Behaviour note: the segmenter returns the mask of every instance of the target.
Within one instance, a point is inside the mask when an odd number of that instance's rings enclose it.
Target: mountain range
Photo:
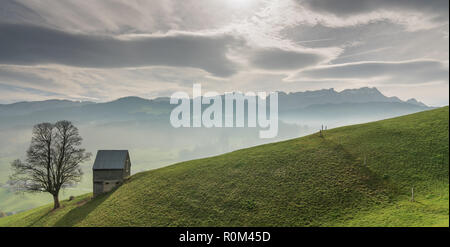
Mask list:
[[[0,125],[22,124],[29,123],[31,119],[38,121],[56,121],[60,119],[67,119],[75,121],[102,121],[152,119],[158,119],[163,116],[167,116],[176,105],[170,105],[170,98],[164,97],[149,99],[131,96],[104,103],[86,102],[63,100],[51,100],[27,102],[21,102],[10,104],[0,104]],[[296,92],[292,93],[278,92],[279,104],[279,111],[282,116],[292,117],[298,115],[299,119],[306,120],[300,113],[310,115],[316,119],[319,118],[308,112],[320,111],[323,118],[329,115],[350,114],[356,117],[362,112],[366,114],[368,109],[375,112],[384,112],[387,117],[415,112],[431,108],[415,99],[403,101],[396,97],[388,97],[384,95],[376,88],[363,87],[358,89],[348,89],[338,92],[333,89],[326,89],[314,91]]]

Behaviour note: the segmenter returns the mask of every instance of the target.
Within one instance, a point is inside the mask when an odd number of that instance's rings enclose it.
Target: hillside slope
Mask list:
[[[62,208],[51,212],[50,205],[0,219],[0,226],[350,226],[448,226],[449,222],[449,167],[448,126],[449,114],[448,107],[437,109],[386,120],[328,130],[323,137],[317,134],[282,142],[240,150],[219,156],[185,162],[135,175],[115,191],[91,200],[89,195],[81,196],[70,202],[65,201]],[[411,187],[415,190],[415,202],[410,202]]]

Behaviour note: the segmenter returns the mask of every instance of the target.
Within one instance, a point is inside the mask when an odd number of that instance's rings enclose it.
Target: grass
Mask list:
[[[0,218],[2,226],[46,226],[55,225],[59,219],[63,217],[68,213],[73,210],[78,208],[91,199],[92,195],[91,193],[83,195],[77,197],[71,201],[66,200],[61,202],[61,208],[57,210],[52,210],[52,206],[48,205],[43,206],[33,209],[17,214],[11,216]]]
[[[35,193],[17,193],[10,189],[5,187],[0,187],[0,212],[18,212],[26,210],[50,203],[54,200],[51,195],[47,193],[43,193],[39,192]],[[93,187],[91,182],[92,178],[91,174],[87,173],[83,178],[83,181],[81,185],[75,188],[66,188],[60,192],[60,199],[67,199],[71,196],[74,196],[84,194],[90,190],[86,189]],[[10,174],[9,170],[6,174]],[[90,184],[89,188],[87,184]]]
[[[112,192],[91,200],[89,195],[79,196],[72,202],[64,201],[61,209],[52,211],[50,205],[0,219],[0,226],[445,226],[449,226],[448,175],[448,107],[381,121],[338,128],[326,131],[324,137],[315,134],[301,138],[244,149],[214,157],[184,162],[154,170],[135,174],[119,188]],[[412,186],[415,191],[415,202],[409,201]]]
[[[437,227],[449,227],[449,213],[448,186],[439,191],[429,192],[423,196],[421,195],[412,202],[409,197],[402,197],[394,203],[389,205],[384,205],[350,215],[338,222],[334,222],[333,226],[343,226],[364,227],[369,226],[392,227],[420,227],[424,226]]]

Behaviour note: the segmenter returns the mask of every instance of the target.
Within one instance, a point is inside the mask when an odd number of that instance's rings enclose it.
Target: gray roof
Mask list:
[[[93,170],[110,169],[125,169],[125,166],[126,160],[129,154],[128,155],[128,150],[98,150],[95,161],[93,166]]]

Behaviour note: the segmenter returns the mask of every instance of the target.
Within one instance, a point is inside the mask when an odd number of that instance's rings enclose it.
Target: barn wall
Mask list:
[[[124,177],[129,177],[131,173],[131,163],[128,155],[126,160],[124,172]]]
[[[124,178],[126,174],[126,169],[120,170],[114,169],[116,170],[93,170],[93,189],[94,197],[102,193],[107,192],[111,190],[115,187],[122,183]]]
[[[122,183],[125,178],[130,176],[131,172],[131,164],[130,159],[128,154],[124,165],[124,169],[109,169],[93,170],[93,189],[94,197],[100,194],[107,192],[111,190]]]
[[[103,193],[103,183],[101,182],[94,182],[93,185],[93,190],[94,196],[95,196],[99,194]]]
[[[94,181],[113,180],[123,180],[124,170],[93,170],[93,179]]]

